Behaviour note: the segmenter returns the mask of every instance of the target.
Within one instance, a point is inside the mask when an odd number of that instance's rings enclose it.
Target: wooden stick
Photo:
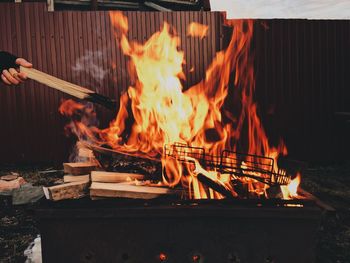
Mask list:
[[[207,186],[215,191],[228,198],[231,198],[236,197],[238,196],[234,196],[232,192],[222,183],[219,181],[215,181],[212,179],[201,173],[200,172],[197,176],[198,180],[203,184]]]
[[[60,79],[40,71],[33,68],[26,68],[21,66],[20,71],[26,73],[28,78],[35,80],[40,83],[44,84],[52,88],[63,92],[78,98],[81,99],[88,100],[92,102],[97,103],[111,110],[116,110],[117,106],[116,101],[109,98],[105,96],[99,94],[93,91],[77,85]]]
[[[328,212],[333,212],[337,211],[331,206],[323,202],[319,199],[310,193],[306,191],[301,188],[298,188],[298,194],[299,194],[303,197],[307,199],[312,200],[320,207],[324,209]]]
[[[88,98],[91,94],[95,93],[94,91],[87,89],[69,82],[60,79],[40,71],[33,68],[26,68],[21,66],[20,71],[25,73],[26,74],[28,78],[35,80],[40,83],[44,84],[50,87],[63,92],[71,95],[80,99],[84,99]]]

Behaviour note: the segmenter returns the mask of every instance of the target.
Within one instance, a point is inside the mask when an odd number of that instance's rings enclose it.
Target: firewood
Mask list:
[[[50,187],[43,187],[44,192],[47,199],[55,201],[67,199],[77,199],[82,197],[86,195],[88,190],[89,182],[83,181],[81,182],[73,182],[54,186]]]
[[[86,182],[90,181],[90,175],[88,174],[86,175],[64,175],[64,183],[77,182],[81,182],[85,181]]]
[[[139,186],[131,185],[127,183],[106,183],[92,182],[90,189],[90,196],[95,197],[118,197],[122,198],[143,199],[153,199],[162,196],[173,195],[177,194],[177,192],[168,188],[157,187],[143,186]]]
[[[203,184],[207,186],[215,191],[219,193],[227,198],[230,198],[237,197],[237,194],[231,190],[221,182],[218,180],[214,181],[214,180],[208,177],[201,173],[200,172],[197,176],[198,180]]]
[[[116,102],[107,97],[99,94],[94,91],[85,88],[80,86],[63,80],[50,75],[40,71],[33,68],[26,68],[21,66],[19,71],[26,73],[27,77],[45,85],[52,88],[68,94],[80,99],[84,99],[92,102],[97,103],[108,108],[108,109],[115,110],[116,108]]]
[[[145,176],[141,174],[127,173],[110,172],[100,171],[92,171],[91,174],[91,181],[94,182],[114,183],[118,183],[131,181],[138,180],[144,180]]]
[[[85,144],[88,148],[92,149],[96,158],[103,168],[104,170],[112,172],[135,173],[142,174],[150,176],[155,180],[161,180],[162,165],[160,159],[149,159],[144,156],[133,156],[127,153],[117,152],[119,151],[109,149],[105,147],[98,146],[89,144]]]
[[[95,163],[87,162],[83,162],[79,163],[65,163],[63,164],[64,168],[64,172],[68,174],[76,175],[80,175],[89,174],[92,170],[96,169],[97,165]]]

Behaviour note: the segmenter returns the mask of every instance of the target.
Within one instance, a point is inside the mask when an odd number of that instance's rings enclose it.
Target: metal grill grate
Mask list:
[[[191,158],[197,159],[205,169],[216,170],[222,173],[231,174],[238,177],[248,177],[269,185],[287,185],[291,180],[291,176],[287,175],[285,171],[280,169],[277,173],[273,173],[274,164],[274,160],[268,157],[248,154],[239,153],[227,150],[222,151],[221,156],[210,155],[206,154],[204,148],[198,147],[194,147],[179,143],[169,145],[165,145],[164,151],[164,155],[175,159],[181,162],[191,162]]]
[[[169,145],[165,145],[164,152],[166,157],[167,156],[172,157],[182,162],[190,162],[190,158],[193,158],[199,160],[200,162],[205,159],[205,152],[204,148],[198,147],[190,147],[185,144],[179,143],[174,143],[176,144]]]

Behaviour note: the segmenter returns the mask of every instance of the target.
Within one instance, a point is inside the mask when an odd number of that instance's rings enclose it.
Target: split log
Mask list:
[[[90,180],[90,175],[88,174],[86,175],[64,175],[64,183],[77,182],[84,182],[82,181],[89,182]]]
[[[59,185],[50,187],[43,187],[44,192],[47,199],[55,201],[67,199],[77,199],[82,197],[86,195],[88,190],[89,182],[83,181],[81,182],[73,182]]]
[[[163,196],[173,195],[177,194],[177,191],[167,188],[157,187],[143,186],[139,186],[131,185],[127,183],[106,183],[92,182],[90,189],[90,196],[94,198],[95,197],[117,197],[121,198],[144,199],[152,199],[157,198]]]
[[[110,172],[100,171],[92,171],[91,174],[91,181],[94,182],[113,183],[118,183],[131,181],[138,180],[145,180],[145,176],[141,174],[127,173]]]
[[[68,174],[77,175],[82,175],[89,174],[91,171],[96,169],[97,168],[97,164],[96,163],[86,162],[81,162],[79,163],[65,163],[63,164],[64,168],[64,172]]]

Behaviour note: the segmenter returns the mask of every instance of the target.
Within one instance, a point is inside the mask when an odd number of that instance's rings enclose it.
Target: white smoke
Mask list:
[[[98,61],[101,60],[105,60],[107,59],[105,50],[92,51],[88,50],[87,50],[82,57],[78,58],[75,64],[72,68],[73,72],[80,74],[84,73],[87,75],[92,77],[95,81],[99,83],[103,81],[106,76],[108,72],[108,70],[102,68],[98,65]]]

